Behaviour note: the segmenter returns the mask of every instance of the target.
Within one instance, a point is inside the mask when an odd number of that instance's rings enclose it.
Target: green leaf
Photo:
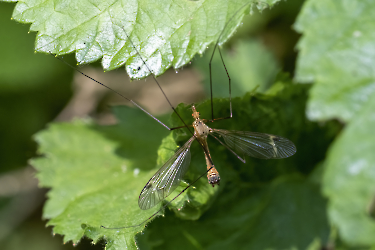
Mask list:
[[[325,200],[321,197],[318,186],[297,177],[288,177],[276,180],[268,187],[260,188],[238,188],[221,193],[213,207],[197,222],[172,220],[171,216],[164,220],[157,219],[145,232],[145,236],[141,238],[139,244],[141,248],[148,244],[153,249],[175,249],[176,244],[182,249],[305,249],[316,239],[326,242],[330,233],[325,211]]]
[[[373,131],[375,124],[374,110],[375,106],[375,99],[372,99],[368,105],[357,115],[355,120],[348,125],[340,136],[334,143],[331,148],[325,165],[326,169],[324,175],[324,193],[329,199],[329,213],[330,219],[337,227],[342,239],[350,245],[360,245],[375,246],[375,239],[374,200],[374,193],[375,171],[374,167],[375,157],[374,151],[375,143],[372,137]]]
[[[329,199],[329,217],[333,225],[338,228],[339,235],[346,244],[353,246],[375,246],[374,236],[375,225],[372,215],[374,195],[373,191],[374,173],[372,169],[374,145],[371,136],[374,123],[372,112],[375,106],[374,97],[374,56],[375,46],[373,42],[375,38],[373,17],[375,4],[373,1],[311,1],[306,2],[296,24],[296,29],[304,34],[299,44],[300,54],[298,61],[296,79],[303,82],[316,81],[311,90],[307,113],[310,119],[321,120],[337,118],[348,123],[342,135],[335,141],[327,155],[327,159],[323,164],[324,170],[323,189],[325,194]]]
[[[101,224],[108,227],[131,226],[139,224],[146,220],[161,207],[160,206],[144,211],[140,210],[137,203],[139,193],[147,182],[160,166],[155,166],[156,158],[156,150],[162,139],[168,132],[165,128],[155,123],[150,123],[150,118],[140,110],[117,106],[114,110],[120,123],[118,126],[99,127],[85,121],[76,121],[71,124],[52,124],[47,131],[39,133],[36,137],[37,142],[41,145],[39,151],[47,157],[34,159],[32,163],[38,171],[37,175],[41,186],[53,188],[48,194],[49,198],[44,208],[43,217],[49,219],[48,225],[54,226],[54,233],[63,234],[65,242],[70,241],[76,244],[84,234],[89,237],[96,243],[104,237],[107,244],[107,249],[135,248],[135,235],[143,229],[144,225],[119,231],[100,229]],[[209,187],[206,181],[202,179],[170,205],[171,209],[176,211],[179,217],[187,219],[197,219],[206,210],[210,200],[217,190]],[[172,140],[172,134],[164,139],[159,151],[159,163],[169,156],[176,148],[176,144]],[[181,189],[177,189],[169,198],[175,197]],[[178,211],[188,202],[183,212]]]
[[[48,225],[54,225],[54,232],[65,235],[64,241],[72,241],[76,244],[85,233],[96,241],[104,236],[108,244],[107,249],[111,249],[110,244],[125,246],[135,249],[134,235],[143,229],[143,226],[127,229],[120,233],[113,230],[99,229],[100,225],[113,226],[135,225],[146,219],[159,208],[158,207],[145,211],[140,211],[137,202],[137,198],[144,185],[155,171],[156,149],[161,139],[166,133],[164,128],[160,126],[153,127],[148,121],[149,117],[145,116],[142,111],[125,108],[117,108],[116,112],[121,111],[120,121],[125,116],[135,117],[131,122],[112,127],[99,128],[87,122],[77,121],[71,124],[53,124],[45,131],[38,134],[35,138],[41,146],[40,150],[46,157],[32,160],[32,164],[37,168],[41,187],[53,187],[48,194],[49,198],[45,206],[43,217],[50,219]],[[140,122],[146,131],[135,129]],[[96,238],[91,237],[93,232],[101,236]],[[139,158],[139,154],[148,156]],[[134,157],[139,159],[134,161]]]
[[[233,33],[240,23],[245,13],[249,13],[252,8],[263,9],[279,1],[275,0],[254,1],[244,0],[237,1],[231,0],[180,1],[177,3],[171,0],[156,1],[144,0],[132,0],[81,1],[25,0],[17,3],[13,16],[17,21],[25,23],[32,23],[30,30],[38,32],[35,47],[36,51],[52,53],[60,55],[76,51],[76,58],[79,63],[89,63],[103,58],[102,65],[105,70],[115,69],[126,63],[128,75],[134,78],[141,78],[149,75],[149,71],[143,64],[133,47],[133,43],[155,75],[160,75],[171,66],[178,68],[189,62],[197,52],[202,54],[208,46],[218,39],[227,22],[231,19],[220,39],[220,44],[226,41]],[[128,35],[132,42],[127,37]]]
[[[310,119],[319,120],[325,120],[336,118],[346,121],[352,120],[354,115],[371,99],[375,97],[375,62],[374,58],[375,50],[375,32],[375,24],[373,20],[375,13],[375,2],[371,0],[357,1],[338,1],[334,0],[320,1],[309,0],[305,4],[295,25],[296,30],[304,34],[298,44],[299,54],[297,63],[296,80],[302,82],[315,82],[310,93],[307,114]]]
[[[135,236],[140,243],[143,236],[136,234],[144,230],[143,225],[119,230],[108,230],[100,228],[100,224],[109,227],[130,226],[137,225],[148,219],[160,206],[147,210],[140,210],[137,203],[139,194],[145,184],[176,148],[171,136],[178,137],[177,144],[184,143],[191,134],[185,130],[177,130],[174,135],[164,137],[168,131],[139,110],[117,106],[114,110],[119,121],[118,125],[105,127],[97,126],[85,121],[76,121],[70,124],[53,124],[46,130],[36,136],[43,157],[35,159],[31,162],[37,168],[41,186],[51,188],[44,210],[44,218],[50,219],[48,225],[54,226],[53,232],[64,235],[64,241],[78,242],[82,236],[87,236],[96,243],[104,239],[107,249],[136,248]],[[292,84],[286,75],[280,75],[277,83],[270,89],[269,94],[248,94],[241,98],[234,98],[233,103],[235,119],[213,123],[213,127],[264,132],[285,136],[295,142],[299,153],[289,159],[269,161],[247,158],[248,164],[243,164],[222,145],[209,141],[211,155],[221,176],[221,184],[212,189],[205,177],[201,178],[190,188],[169,205],[166,218],[156,218],[155,225],[160,221],[169,225],[164,230],[173,225],[195,225],[200,233],[198,224],[207,229],[205,218],[212,215],[220,226],[212,230],[211,234],[220,235],[227,245],[236,238],[243,240],[244,232],[235,222],[247,218],[252,221],[259,221],[264,225],[268,224],[278,216],[281,221],[291,222],[290,213],[284,214],[277,212],[283,205],[286,212],[292,205],[299,206],[297,202],[302,202],[301,215],[313,213],[318,220],[320,226],[311,226],[306,234],[301,231],[301,236],[294,244],[306,246],[317,238],[324,240],[324,201],[320,198],[315,184],[311,183],[305,188],[304,177],[298,178],[297,182],[286,187],[285,194],[278,194],[284,190],[279,184],[268,187],[274,180],[293,173],[307,176],[324,157],[325,151],[334,134],[328,130],[330,122],[324,128],[306,119],[304,113],[307,86]],[[196,142],[192,146],[192,159],[189,170],[184,178],[190,184],[205,172],[206,167],[202,150]],[[228,99],[215,99],[215,114],[219,117],[228,113]],[[275,232],[277,222],[271,231],[257,232],[250,244],[258,245]],[[186,122],[192,122],[190,109],[184,109],[181,104],[177,109]],[[196,106],[204,119],[210,106],[208,101]],[[287,244],[283,236],[275,235],[270,245]],[[183,182],[168,199],[175,197],[187,184]],[[304,205],[307,200],[301,197],[307,197],[315,202],[316,208]],[[196,235],[189,230],[181,236],[194,239]],[[171,235],[165,237],[166,242],[172,239],[177,231],[173,229]],[[306,153],[306,140],[314,150]],[[276,197],[286,197],[287,202],[282,204],[282,199]],[[319,141],[311,139],[318,136],[323,139]],[[236,217],[237,212],[245,217]],[[255,211],[248,208],[255,205]],[[196,244],[206,244],[204,240]],[[252,223],[247,229],[257,224]],[[173,116],[172,124],[176,123]],[[146,244],[151,243],[145,238]],[[177,216],[172,216],[171,211]],[[236,208],[238,201],[240,206]]]

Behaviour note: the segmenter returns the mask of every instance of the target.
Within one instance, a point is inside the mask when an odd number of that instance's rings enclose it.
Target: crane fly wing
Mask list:
[[[140,194],[138,202],[139,206],[142,210],[148,209],[154,206],[164,199],[176,189],[186,172],[190,163],[191,155],[190,151],[190,147],[195,138],[194,135],[160,168],[148,182],[143,189]]]
[[[285,138],[275,135],[255,132],[241,131],[231,131],[219,129],[213,129],[213,133],[223,138],[226,145],[235,152],[247,155],[252,157],[264,159],[277,159],[290,157],[296,153],[296,148],[294,144],[289,140]]]

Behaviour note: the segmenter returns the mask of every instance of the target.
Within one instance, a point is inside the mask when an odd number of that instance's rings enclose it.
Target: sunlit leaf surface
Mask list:
[[[297,62],[296,80],[303,82],[315,82],[311,90],[307,111],[308,118],[316,120],[325,120],[333,118],[338,118],[344,121],[350,121],[357,112],[371,99],[375,97],[375,42],[375,23],[373,19],[375,12],[375,2],[371,0],[357,1],[338,1],[334,0],[320,1],[308,0],[303,8],[295,25],[296,30],[304,34],[297,46],[300,52]]]
[[[79,63],[87,63],[102,59],[103,69],[108,70],[117,68],[127,63],[127,73],[134,78],[142,78],[149,75],[149,71],[143,64],[133,47],[132,41],[154,74],[159,75],[171,66],[178,68],[189,62],[196,53],[203,53],[208,45],[216,42],[226,23],[233,17],[220,39],[220,43],[226,41],[240,23],[245,13],[249,13],[254,8],[262,9],[272,6],[276,1],[271,0],[255,1],[243,0],[237,1],[229,0],[211,1],[213,0],[197,1],[184,0],[178,2],[170,0],[158,1],[142,0],[70,1],[34,0],[18,1],[12,18],[21,22],[32,23],[30,30],[38,32],[35,47],[36,51],[60,54],[76,52],[76,58]],[[126,37],[129,36],[132,42]]]
[[[374,108],[375,104],[375,98],[369,102],[368,107],[364,109],[356,116],[356,120],[350,124],[332,146],[326,164],[326,171],[324,175],[324,192],[329,198],[329,212],[331,220],[338,226],[338,230],[345,241],[351,244],[364,245],[375,245],[375,222],[374,218],[375,204],[374,188],[375,178],[375,167],[374,169],[375,156],[374,151],[375,143],[371,135],[375,126]]]
[[[296,80],[303,82],[315,82],[311,89],[307,110],[307,114],[310,119],[322,121],[335,118],[347,123],[346,128],[327,153],[328,159],[323,163],[324,173],[323,190],[329,201],[329,217],[343,241],[349,245],[366,246],[374,246],[375,242],[374,237],[375,225],[373,217],[374,213],[374,172],[373,168],[374,156],[374,145],[372,136],[374,125],[373,112],[375,108],[375,68],[374,21],[375,1],[316,1],[308,0],[299,16],[295,28],[304,35],[298,45],[300,52],[297,64],[297,71]]]

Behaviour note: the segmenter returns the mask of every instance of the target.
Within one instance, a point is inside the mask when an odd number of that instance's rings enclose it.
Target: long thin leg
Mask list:
[[[155,76],[152,72],[148,65],[147,65],[145,61],[142,57],[140,53],[137,49],[127,33],[124,29],[125,28],[121,27],[126,36],[136,52],[142,61],[142,62],[146,67],[152,76],[155,82],[158,86],[168,103],[169,105],[172,109],[175,114],[176,112],[176,114],[183,123],[184,125],[193,136],[195,137],[195,135],[189,128],[189,127],[175,109],[173,105],[172,105],[170,101],[161,87]],[[201,143],[199,143],[203,150],[206,152],[204,145]],[[212,165],[213,165],[213,162],[211,158],[209,156],[208,158]],[[173,128],[176,129],[181,127],[176,127],[178,128]]]
[[[224,27],[219,36],[218,39],[215,44],[209,63],[210,86],[211,108],[211,121],[213,121],[215,120],[214,116],[213,107],[213,100],[212,81],[212,73],[211,66],[214,54],[215,54],[216,48],[218,48],[219,52],[222,62],[227,74],[229,81],[229,88],[230,108],[230,118],[232,117],[232,113],[231,94],[231,80],[228,72],[225,65],[219,46],[218,47],[220,39],[227,26],[231,21],[245,6],[249,5],[249,3],[247,3],[242,6],[242,7],[238,9],[235,13],[228,21],[224,26]]]
[[[230,148],[225,144],[221,141],[215,136],[211,134],[211,136],[213,136],[218,142],[224,146],[230,151],[240,160],[244,163],[246,163],[245,159],[242,158]]]
[[[182,128],[186,128],[186,126],[180,126],[178,127],[170,128],[170,130],[174,130]],[[188,127],[192,127],[194,125],[188,125]]]
[[[184,127],[188,128],[189,132],[194,136],[194,133],[187,127],[189,127],[174,108],[170,101],[161,87],[155,76],[142,57],[132,41],[129,37],[126,31],[121,27],[129,41],[147,69],[150,73],[164,96],[169,105],[179,118],[182,122],[183,122],[184,126],[174,128],[170,128],[151,114],[139,105],[132,100],[106,85],[91,77],[66,62],[60,58],[52,54],[51,54],[64,63],[84,76],[95,82],[112,91],[130,102],[137,107],[156,121],[163,126],[169,130],[173,130]]]
[[[225,70],[228,77],[229,83],[229,94],[230,110],[230,118],[232,118],[232,104],[231,100],[232,102],[231,93],[231,79],[227,69],[224,62],[220,48],[219,46],[218,48],[219,54]]]
[[[226,67],[222,56],[221,51],[218,45],[221,37],[227,26],[231,21],[242,9],[250,4],[254,3],[252,2],[250,3],[245,3],[242,7],[238,9],[235,13],[228,21],[225,25],[218,38],[218,39],[215,44],[209,63],[210,86],[211,108],[211,120],[208,122],[211,122],[219,120],[228,119],[232,118],[232,111],[231,92],[231,79],[228,72]],[[220,118],[216,119],[214,118],[213,105],[213,101],[212,82],[212,75],[211,66],[213,58],[216,48],[218,48],[221,59],[226,72],[229,80],[229,90],[230,110],[230,116],[228,117]],[[262,3],[267,5],[268,7],[270,6],[266,3]],[[258,4],[260,3],[259,1]]]
[[[75,67],[66,62],[60,58],[55,56],[57,59],[64,63],[84,76],[95,82],[112,91],[123,98],[127,100],[137,107],[152,118],[160,124],[169,130],[173,130],[170,128],[166,125],[151,114],[139,105],[132,100],[123,95],[115,90],[108,86],[89,76],[81,71]],[[51,54],[52,55],[54,56],[55,55]],[[184,125],[183,127],[185,127]]]
[[[161,87],[155,76],[143,58],[138,50],[135,46],[133,42],[130,38],[126,31],[125,31],[123,27],[119,27],[122,29],[126,36],[128,40],[131,44],[134,50],[135,50],[142,62],[146,67],[149,72],[152,76],[155,82],[164,96],[169,105],[173,111],[179,118],[192,135],[194,136],[194,134],[188,127],[188,126],[182,118],[175,109],[166,95],[164,91]]]
[[[232,118],[230,115],[229,117],[217,118],[216,118],[213,120],[209,120],[206,122],[214,122],[220,120],[231,119]]]
[[[184,125],[193,136],[195,137],[195,135],[189,128],[189,127],[175,109],[173,105],[172,105],[170,101],[161,87],[155,76],[143,58],[138,50],[135,46],[133,42],[130,38],[126,31],[125,31],[123,27],[119,27],[122,29],[126,36],[128,40],[131,44],[134,50],[135,50],[142,62],[146,67],[152,76],[155,82],[158,86],[168,103],[171,108],[176,115],[177,115]],[[199,142],[200,145],[205,152],[206,152],[206,150],[203,144]],[[212,165],[213,165],[213,162],[211,158],[210,157],[208,158]],[[181,127],[176,127],[178,128],[173,128],[176,129]],[[171,130],[170,128],[167,129]]]
[[[210,59],[209,64],[209,69],[210,85],[210,90],[211,106],[211,120],[214,120],[213,103],[213,96],[212,79],[212,73],[211,66],[213,58],[217,45],[218,42],[217,41],[214,47],[213,52]]]
[[[230,111],[230,115],[229,117],[219,118],[214,119],[213,108],[213,99],[212,84],[211,65],[214,53],[212,55],[209,64],[210,82],[211,105],[212,119],[207,122],[213,122],[219,120],[228,119],[232,118],[232,109],[231,86],[231,79],[228,71],[225,65],[220,48],[221,47],[217,46],[221,60],[227,75],[229,83],[229,95]],[[216,49],[216,46],[215,47]]]

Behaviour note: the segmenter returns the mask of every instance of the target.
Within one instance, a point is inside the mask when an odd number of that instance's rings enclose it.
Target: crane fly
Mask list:
[[[182,191],[175,197],[148,219],[146,221],[153,217],[164,207],[173,201],[199,179],[207,173],[208,183],[213,186],[220,184],[220,177],[219,173],[215,167],[208,148],[207,139],[208,135],[212,136],[216,140],[230,151],[240,160],[245,163],[244,155],[262,159],[280,159],[290,157],[296,153],[296,147],[290,140],[276,135],[255,132],[241,131],[232,131],[220,129],[213,129],[204,124],[207,122],[232,118],[231,87],[231,80],[223,59],[220,48],[218,46],[220,38],[229,22],[234,18],[239,11],[249,4],[249,2],[237,10],[225,25],[214,47],[209,64],[211,100],[211,112],[212,120],[201,119],[194,105],[192,107],[193,124],[194,132],[191,138],[156,172],[146,184],[139,195],[138,204],[141,209],[145,210],[153,207],[168,196],[178,187],[189,167],[191,158],[190,147],[193,141],[197,140],[204,151],[207,168],[207,171]],[[222,62],[229,80],[229,96],[230,116],[227,117],[214,119],[213,106],[211,63],[217,47]],[[173,110],[184,124],[187,128],[186,124],[172,106]],[[169,129],[171,130],[181,128],[181,127]],[[141,59],[146,66],[148,68],[143,59]],[[223,142],[218,137],[223,138]]]
[[[141,110],[170,131],[176,129],[187,128],[192,136],[184,145],[177,150],[174,154],[151,178],[146,184],[139,195],[138,206],[143,210],[150,209],[159,203],[172,193],[179,185],[183,178],[190,164],[191,156],[190,147],[195,140],[198,142],[204,152],[207,169],[203,174],[192,182],[186,187],[175,197],[144,221],[137,225],[112,228],[101,226],[106,229],[120,229],[140,226],[158,214],[165,207],[178,197],[203,176],[207,175],[209,185],[215,186],[220,184],[220,177],[219,173],[215,167],[211,157],[207,142],[207,137],[211,136],[224,146],[240,160],[245,163],[244,155],[262,159],[279,159],[292,156],[296,151],[295,145],[288,139],[275,135],[255,132],[241,131],[234,131],[219,129],[214,129],[207,126],[206,123],[232,118],[231,85],[231,79],[225,65],[219,46],[219,41],[227,26],[238,13],[248,5],[253,3],[260,4],[260,1],[256,1],[245,4],[235,12],[233,16],[226,22],[215,44],[209,64],[211,99],[211,120],[201,119],[199,113],[194,105],[191,107],[194,120],[191,126],[188,126],[175,109],[169,100],[152,71],[123,27],[120,28],[138,56],[140,60],[141,65],[130,69],[134,71],[140,71],[144,65],[149,73],[150,73],[169,105],[185,126],[170,128],[132,100],[117,91],[89,76],[60,58],[55,57],[84,76],[112,91],[128,101]],[[211,68],[211,62],[217,48],[229,81],[229,98],[230,116],[221,118],[214,119]],[[193,127],[194,131],[190,131],[189,127]]]
[[[207,173],[208,183],[214,186],[220,184],[220,176],[212,161],[209,151],[207,140],[208,134],[228,149],[243,162],[246,163],[245,159],[239,156],[239,154],[264,159],[277,159],[286,158],[296,153],[296,146],[288,139],[278,136],[269,134],[244,131],[234,131],[219,129],[213,129],[204,124],[208,121],[201,118],[193,104],[192,110],[194,134],[153,176],[147,183],[140,194],[138,202],[140,208],[145,210],[153,207],[168,196],[173,191],[178,187],[180,182],[184,176],[190,164],[191,153],[190,152],[190,147],[193,141],[197,140],[203,148],[205,156],[207,168]],[[218,137],[222,137],[224,141],[220,140]]]

